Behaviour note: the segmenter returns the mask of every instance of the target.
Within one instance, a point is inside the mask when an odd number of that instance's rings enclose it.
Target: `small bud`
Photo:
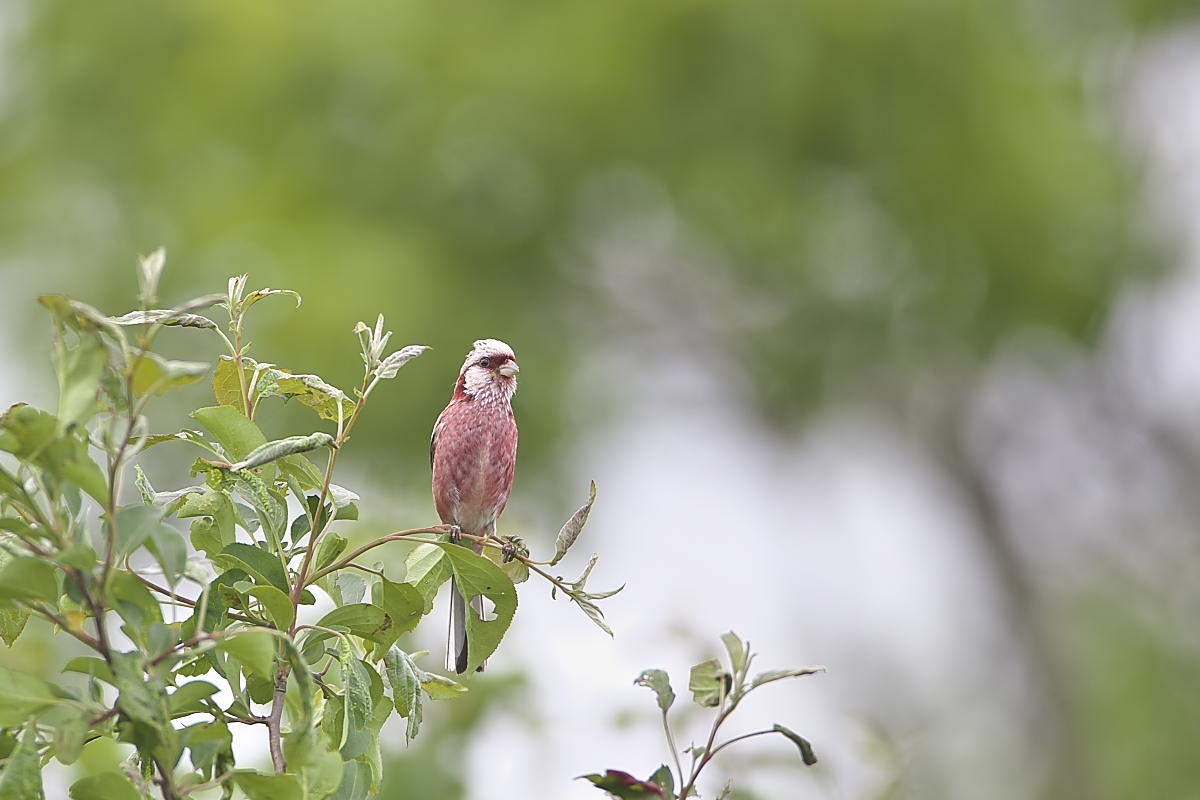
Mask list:
[[[160,247],[149,255],[140,259],[139,285],[140,289],[140,298],[145,305],[152,305],[156,300],[157,286],[163,269],[165,265],[165,249]]]

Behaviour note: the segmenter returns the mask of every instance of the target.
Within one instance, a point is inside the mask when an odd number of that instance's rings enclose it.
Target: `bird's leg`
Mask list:
[[[448,526],[449,540],[452,543],[457,545],[462,543],[462,530],[460,526],[452,524]]]

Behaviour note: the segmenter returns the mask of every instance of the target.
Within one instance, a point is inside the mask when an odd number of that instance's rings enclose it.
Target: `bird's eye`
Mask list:
[[[479,361],[479,365],[485,368],[490,367],[491,361],[490,357],[484,357]]]

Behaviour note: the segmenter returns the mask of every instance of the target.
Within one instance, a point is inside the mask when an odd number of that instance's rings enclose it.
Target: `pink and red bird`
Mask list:
[[[518,365],[512,348],[497,339],[477,340],[462,366],[450,401],[435,423],[431,443],[432,486],[437,511],[443,524],[458,526],[462,532],[477,535],[494,535],[497,520],[508,502],[514,476],[519,432],[510,402],[517,389]],[[469,662],[466,630],[467,606],[452,578],[448,667],[459,673],[466,672]],[[474,597],[471,602],[474,612],[482,617],[482,597]]]

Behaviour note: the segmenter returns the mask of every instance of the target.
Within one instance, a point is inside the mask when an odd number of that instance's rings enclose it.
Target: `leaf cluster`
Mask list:
[[[0,417],[0,638],[12,647],[33,615],[43,618],[87,648],[56,676],[38,677],[0,668],[0,797],[41,798],[41,766],[50,758],[72,765],[88,743],[104,738],[134,745],[134,756],[120,770],[86,776],[71,786],[71,798],[181,797],[219,786],[227,798],[237,788],[252,800],[280,798],[355,800],[378,792],[382,777],[379,732],[393,712],[406,720],[409,740],[420,732],[424,698],[448,699],[467,691],[467,686],[425,669],[397,643],[431,612],[438,589],[453,575],[465,596],[484,595],[495,608],[488,620],[474,613],[466,626],[474,666],[494,652],[516,613],[515,567],[536,566],[517,537],[485,541],[500,563],[451,542],[444,526],[398,531],[349,552],[345,528],[358,518],[358,494],[333,482],[336,462],[372,392],[427,348],[413,344],[388,354],[384,321],[355,327],[365,368],[361,384],[349,393],[311,374],[252,359],[244,325],[248,310],[267,297],[300,295],[281,289],[246,290],[246,275],[230,278],[226,291],[159,308],[156,289],[166,260],[161,250],[139,262],[139,308],[115,317],[67,297],[41,297],[54,320],[54,357],[60,400],[54,413],[18,403]],[[197,428],[156,434],[146,411],[153,398],[211,375],[215,404],[191,412]],[[227,351],[216,364],[164,359],[151,348],[168,327],[219,337]],[[165,445],[193,449],[192,485],[162,491],[137,461],[148,449]],[[268,441],[258,422],[273,398],[298,401],[334,430],[312,430]],[[273,770],[258,770],[239,763],[230,732],[233,725],[254,726],[266,733]],[[376,547],[399,540],[412,543],[400,570],[363,559]],[[317,617],[315,591],[329,595],[335,608]],[[571,544],[584,524],[582,518],[571,525]],[[569,591],[581,594],[586,573]]]
[[[728,658],[728,669],[717,659],[708,659],[693,666],[690,671],[688,688],[696,705],[706,709],[716,709],[705,744],[689,746],[684,752],[692,758],[689,767],[684,770],[668,716],[676,698],[668,673],[660,669],[645,669],[634,681],[635,685],[644,686],[654,692],[661,717],[665,737],[676,771],[664,764],[645,780],[640,780],[625,771],[613,770],[581,777],[620,800],[639,800],[652,797],[673,800],[699,796],[696,783],[702,771],[720,751],[739,741],[773,733],[781,734],[798,747],[803,764],[810,766],[817,762],[811,743],[789,728],[777,723],[772,728],[750,732],[716,743],[718,731],[746,696],[762,686],[782,679],[811,675],[825,670],[820,666],[768,671],[748,679],[749,670],[755,655],[749,649],[749,644],[731,631],[720,636]],[[728,786],[717,799],[727,795]]]

